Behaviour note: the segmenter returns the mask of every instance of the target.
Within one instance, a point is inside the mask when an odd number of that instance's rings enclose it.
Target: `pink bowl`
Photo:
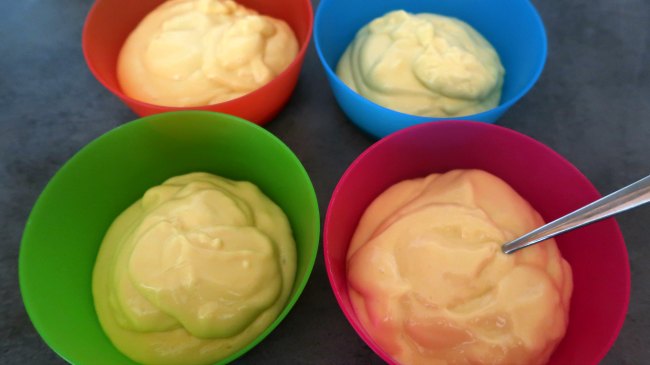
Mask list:
[[[459,168],[476,168],[485,170],[504,179],[535,207],[547,222],[601,197],[599,193],[584,175],[568,161],[546,146],[529,137],[505,128],[484,123],[461,121],[424,123],[390,135],[374,144],[358,157],[345,172],[336,187],[329,205],[324,227],[324,256],[330,282],[338,302],[349,322],[365,342],[383,359],[390,364],[397,363],[373,341],[360,324],[349,300],[346,276],[346,254],[351,237],[362,214],[373,199],[390,186],[402,180]],[[549,364],[597,364],[612,346],[623,324],[628,307],[630,291],[630,271],[626,247],[616,221],[609,219],[557,237],[558,247],[573,269],[574,285],[569,324],[566,335],[550,359]]]

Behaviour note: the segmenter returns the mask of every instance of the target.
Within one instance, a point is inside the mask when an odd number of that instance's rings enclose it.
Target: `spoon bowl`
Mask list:
[[[377,142],[360,155],[343,174],[332,195],[324,226],[324,256],[331,286],[343,312],[360,337],[388,364],[398,364],[384,349],[371,339],[361,325],[351,304],[346,279],[346,256],[351,237],[364,211],[375,198],[393,184],[403,180],[456,169],[482,169],[503,179],[536,209],[546,221],[565,214],[600,198],[599,193],[584,175],[563,157],[538,141],[512,130],[487,123],[460,121],[441,121],[428,123],[404,129]],[[630,271],[626,247],[616,221],[610,219],[558,236],[557,241],[559,249],[572,268],[574,280],[574,289],[570,308],[569,323],[566,334],[549,360],[549,365],[579,364],[584,365],[596,365],[601,361],[614,342],[622,326],[628,306],[630,290]]]

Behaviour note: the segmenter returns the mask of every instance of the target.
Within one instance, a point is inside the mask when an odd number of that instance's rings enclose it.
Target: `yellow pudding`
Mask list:
[[[522,364],[533,365],[546,363],[555,348],[564,335],[568,324],[569,304],[573,286],[571,268],[561,255],[554,240],[549,240],[507,256],[499,249],[502,244],[543,224],[541,216],[504,181],[486,172],[478,170],[456,170],[441,174],[432,174],[424,178],[403,181],[391,187],[374,200],[364,213],[354,234],[347,256],[347,275],[352,305],[363,327],[378,345],[401,364]]]
[[[355,91],[371,101],[387,108],[413,115],[436,117],[463,116],[482,112],[498,105],[505,72],[497,53],[489,42],[468,24],[458,19],[428,13],[412,14],[399,9],[375,19],[360,30],[339,61],[336,72],[342,81]]]
[[[231,0],[168,0],[159,6],[145,17],[127,39],[121,50],[118,60],[117,72],[120,85],[125,94],[140,101],[163,106],[184,107],[214,104],[234,99],[262,87],[287,68],[298,54],[298,43],[294,32],[284,21],[259,14]]]
[[[115,220],[109,229],[100,248],[93,274],[93,292],[96,310],[102,327],[115,346],[131,359],[144,364],[192,365],[211,364],[239,350],[248,344],[273,322],[283,308],[292,288],[296,267],[296,249],[288,220],[282,210],[251,183],[233,181],[206,173],[193,173],[171,178],[160,185],[150,189]]]

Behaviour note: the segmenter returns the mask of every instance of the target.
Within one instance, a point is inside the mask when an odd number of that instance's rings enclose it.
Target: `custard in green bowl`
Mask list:
[[[144,196],[147,191],[174,177],[196,172],[203,172],[219,176],[229,180],[249,182],[285,213],[295,244],[295,277],[276,317],[257,334],[217,360],[193,360],[194,364],[225,364],[241,356],[265,338],[286,316],[304,289],[314,264],[318,249],[320,221],[315,193],[308,175],[296,156],[280,140],[264,129],[244,120],[224,114],[196,111],[185,111],[150,116],[122,125],[91,142],[67,162],[48,183],[32,210],[24,231],[19,258],[19,279],[24,304],[36,329],[48,345],[58,354],[72,364],[137,364],[117,349],[103,329],[98,317],[93,296],[93,271],[100,247],[109,228],[118,216]]]

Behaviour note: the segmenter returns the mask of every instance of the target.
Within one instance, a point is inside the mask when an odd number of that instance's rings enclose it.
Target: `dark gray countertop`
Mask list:
[[[24,224],[38,195],[58,169],[81,147],[108,130],[137,117],[97,82],[86,67],[81,50],[81,29],[92,0],[21,0],[0,2],[0,221],[0,364],[64,364],[42,341],[26,316],[19,293],[17,271],[19,245]],[[585,0],[543,1],[534,1],[545,23],[549,39],[549,54],[545,70],[534,89],[506,114],[498,123],[531,136],[553,148],[577,166],[603,194],[650,174],[650,3],[646,0]],[[289,104],[268,128],[290,146],[303,162],[315,185],[323,218],[332,190],[348,164],[374,141],[348,122],[334,101],[315,51],[311,46],[307,55],[301,78]],[[236,363],[243,364],[372,364],[381,362],[356,335],[338,308],[327,279],[321,253],[307,288],[292,312],[268,338]],[[650,248],[647,237],[650,233],[650,207],[643,207],[617,218],[629,249],[632,274],[632,290],[628,316],[618,339],[603,364],[650,364],[650,264]]]

